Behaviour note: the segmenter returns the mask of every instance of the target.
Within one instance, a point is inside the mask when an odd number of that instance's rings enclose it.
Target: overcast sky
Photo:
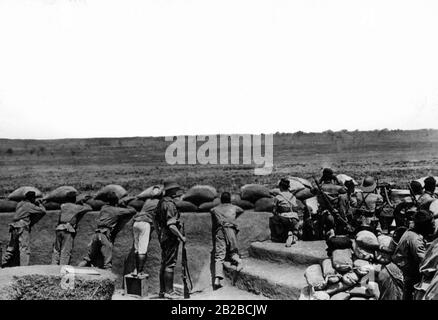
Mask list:
[[[73,0],[69,1],[31,0],[0,0],[0,138],[43,138],[165,135],[223,133],[261,133],[338,130],[438,128],[438,1],[270,0],[155,0],[145,1]]]

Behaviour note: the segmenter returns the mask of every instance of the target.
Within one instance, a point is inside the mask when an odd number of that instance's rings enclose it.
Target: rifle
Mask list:
[[[312,177],[317,187],[325,202],[329,212],[338,219],[345,224],[347,228],[352,230],[353,228],[350,224],[349,222],[339,215],[338,211],[334,209],[330,201],[318,182],[315,178],[316,177]]]
[[[187,255],[187,251],[184,243],[183,242],[182,247],[182,277],[184,289],[184,299],[189,299],[190,297],[190,293],[193,287],[193,285],[192,281],[188,267]],[[183,225],[182,223],[182,235],[185,237],[184,223]]]
[[[417,198],[416,198],[414,193],[412,189],[410,184],[408,184],[409,192],[410,190],[410,195],[413,201],[413,202],[418,209],[418,203]]]

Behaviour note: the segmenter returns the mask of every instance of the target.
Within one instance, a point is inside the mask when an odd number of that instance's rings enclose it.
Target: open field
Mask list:
[[[82,192],[92,194],[104,185],[111,183],[121,184],[133,196],[148,186],[170,177],[175,178],[185,189],[197,184],[211,184],[220,191],[229,190],[237,192],[243,184],[255,182],[273,186],[282,175],[294,175],[310,179],[313,175],[319,176],[321,168],[331,166],[336,172],[348,174],[359,180],[366,174],[379,175],[379,179],[404,187],[409,180],[427,175],[438,175],[438,130],[400,131],[382,131],[367,132],[327,132],[320,134],[275,134],[274,139],[274,170],[270,176],[254,176],[253,165],[167,165],[164,155],[166,148],[170,143],[161,138],[130,138],[43,140],[0,140],[0,197],[4,197],[19,186],[32,185],[46,192],[62,185],[72,185]],[[211,248],[211,229],[209,214],[188,214],[184,215],[189,242],[188,247],[193,279],[208,265]],[[51,212],[32,230],[32,247],[31,264],[45,264],[50,262],[51,253],[57,216],[55,212]],[[252,241],[266,239],[268,235],[268,213],[247,212],[240,218],[241,232],[241,247],[244,251]],[[75,244],[72,263],[76,264],[86,252],[86,247],[94,230],[96,213],[89,213],[81,222]],[[132,245],[131,228],[130,223],[117,237],[113,266],[113,271],[120,275],[123,271],[123,265]],[[158,291],[158,271],[160,252],[157,241],[154,235],[151,245],[146,269],[151,273],[152,286]],[[0,214],[0,240],[4,246],[9,238],[8,230],[11,214]]]

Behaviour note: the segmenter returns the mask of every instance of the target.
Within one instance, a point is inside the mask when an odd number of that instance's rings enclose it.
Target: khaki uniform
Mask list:
[[[269,220],[269,225],[271,233],[271,240],[274,242],[285,242],[288,236],[288,232],[292,231],[295,236],[298,236],[300,227],[299,218],[297,211],[297,204],[295,196],[291,192],[287,191],[283,191],[274,198],[274,202],[273,215]]]
[[[31,227],[46,214],[45,208],[41,205],[37,205],[27,201],[22,201],[17,206],[13,221],[9,226],[10,237],[10,241],[3,257],[2,266],[25,266],[29,265],[30,255],[30,237]],[[16,259],[18,258],[17,253],[19,253],[19,261]]]
[[[356,231],[364,230],[369,230],[373,232],[381,233],[382,231],[379,220],[376,215],[381,208],[384,202],[383,197],[375,193],[359,192],[355,194],[356,201],[356,205],[353,211],[353,225],[356,229]]]
[[[88,246],[88,251],[87,255],[84,259],[85,265],[88,265],[95,261],[96,255],[100,252],[103,257],[103,269],[111,269],[112,267],[113,242],[117,234],[116,226],[120,221],[130,215],[134,215],[137,211],[133,208],[121,208],[108,205],[104,205],[101,210],[97,219],[97,228]]]
[[[77,225],[84,215],[86,213],[93,210],[90,205],[79,205],[71,203],[61,204],[61,208],[58,223],[56,230],[56,239],[53,247],[52,264],[57,265],[66,265],[70,264],[71,257],[71,253],[73,249],[74,238],[76,234]]]
[[[223,263],[228,255],[232,260],[237,261],[239,260],[237,238],[238,229],[235,220],[239,214],[243,213],[243,210],[235,205],[226,203],[227,204],[221,204],[211,209],[212,223],[215,246],[215,277],[222,279],[224,278],[223,267]]]
[[[135,254],[146,254],[148,249],[149,242],[152,230],[155,217],[155,211],[157,207],[159,200],[157,199],[147,199],[144,204],[142,210],[134,216],[133,233]]]
[[[392,261],[399,267],[403,274],[404,282],[404,300],[413,300],[414,285],[421,280],[420,265],[425,255],[426,249],[426,242],[422,236],[411,230],[409,230],[404,233],[399,242],[392,257]]]

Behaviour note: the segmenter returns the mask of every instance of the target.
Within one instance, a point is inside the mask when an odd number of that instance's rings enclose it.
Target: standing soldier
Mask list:
[[[25,266],[29,265],[30,255],[30,239],[31,227],[41,219],[46,213],[46,211],[42,204],[36,201],[36,195],[34,191],[28,191],[25,195],[25,200],[20,202],[17,206],[13,221],[9,226],[10,237],[10,241],[6,250],[6,252],[3,258],[2,267],[19,265],[21,266]],[[15,262],[16,255],[19,251],[19,264]]]
[[[133,207],[125,208],[118,207],[119,200],[117,196],[114,192],[110,192],[107,196],[108,204],[102,207],[97,220],[97,228],[89,245],[88,246],[88,254],[78,266],[83,267],[88,266],[93,263],[99,250],[103,256],[104,261],[103,268],[108,269],[112,268],[113,243],[119,230],[116,228],[119,222],[127,217],[134,215],[136,211]]]
[[[231,196],[229,192],[223,192],[221,196],[221,204],[211,209],[212,224],[214,236],[215,248],[215,277],[213,289],[215,290],[222,287],[221,281],[224,277],[223,268],[223,263],[226,257],[229,256],[233,264],[240,268],[241,260],[238,253],[237,237],[238,229],[237,225],[235,221],[238,216],[244,212],[240,207],[231,204]]]
[[[144,265],[145,265],[149,242],[153,228],[155,218],[155,214],[158,203],[162,192],[161,188],[157,186],[153,188],[152,192],[153,196],[152,198],[146,200],[140,212],[134,216],[133,233],[135,256],[135,270],[134,274],[139,275],[143,274]]]
[[[174,272],[177,260],[179,246],[179,242],[185,243],[186,239],[180,231],[181,227],[180,218],[180,214],[176,206],[175,201],[181,194],[181,187],[174,181],[169,180],[169,181],[164,182],[164,195],[157,205],[156,220],[157,231],[162,252],[161,259],[160,278],[160,290],[159,297],[170,299],[179,298],[179,295],[173,290]]]
[[[62,204],[59,217],[58,224],[56,228],[56,239],[53,247],[52,264],[57,265],[69,265],[70,263],[74,242],[74,238],[76,234],[77,225],[84,215],[86,213],[93,210],[90,206],[86,204],[85,205],[75,204],[76,200],[76,196],[75,192],[69,192],[67,195],[66,203]]]
[[[428,209],[431,202],[437,198],[435,194],[434,194],[436,186],[436,181],[434,177],[430,176],[424,180],[424,193],[420,196],[418,200],[418,204],[421,209]]]
[[[383,197],[375,192],[377,185],[373,177],[368,176],[363,179],[360,189],[363,191],[356,194],[357,203],[354,212],[354,221],[357,232],[361,230],[368,230],[373,232],[378,235],[382,233],[382,231],[378,217],[376,216],[382,208],[384,203]]]

